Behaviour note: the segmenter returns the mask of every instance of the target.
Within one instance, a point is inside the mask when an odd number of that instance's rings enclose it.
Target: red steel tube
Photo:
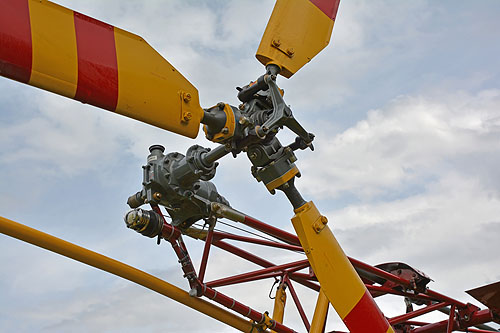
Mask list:
[[[181,267],[184,273],[184,277],[187,278],[191,289],[196,288],[198,285],[196,272],[188,253],[182,247],[178,242],[174,240],[170,240],[171,245],[179,260],[179,263],[181,263]]]
[[[255,281],[270,278],[283,276],[285,274],[282,272],[273,272],[271,273],[263,274],[255,277],[243,278],[239,280],[232,283],[230,284],[242,283]],[[294,279],[299,283],[302,283],[303,279],[295,277]],[[310,288],[317,291],[319,291],[320,287],[319,285],[314,285],[315,287],[317,286],[317,289],[313,288]],[[285,273],[288,274],[289,272],[293,272],[293,270],[286,270]]]
[[[419,316],[430,312],[447,306],[450,303],[443,302],[430,305],[425,307],[405,314],[398,316],[389,319],[389,322],[392,326],[406,321],[408,320]]]
[[[406,325],[423,326],[430,324],[426,322],[414,321],[406,321],[402,323],[400,323]]]
[[[294,251],[299,251],[303,252],[303,248],[299,246],[275,242],[248,237],[233,234],[218,232],[214,232],[214,236],[217,240],[226,239],[231,239],[233,240],[262,245],[266,246],[279,248]]]
[[[300,242],[297,236],[267,224],[247,215],[228,208],[234,212],[231,216],[225,216],[234,221],[239,222],[277,238],[290,244],[300,246]],[[378,276],[407,287],[410,286],[410,281],[407,280],[390,273],[378,268],[367,264],[354,258],[348,257],[348,258],[353,266],[370,272]],[[438,300],[448,302],[451,304],[455,304],[461,308],[466,306],[464,303],[431,290],[427,290],[426,294]]]
[[[297,236],[291,233],[282,230],[267,224],[263,222],[249,216],[245,215],[242,223],[257,230],[261,231],[267,234],[275,237],[290,244],[294,245],[301,246],[300,242]]]
[[[214,240],[213,245],[236,255],[242,258],[252,262],[260,266],[264,267],[268,267],[275,266],[274,264],[264,259],[250,253],[223,241]]]
[[[447,332],[445,333],[452,333],[455,319],[455,312],[456,306],[452,304],[449,316],[447,328]]]
[[[444,295],[435,291],[428,289],[427,289],[425,293],[430,296],[438,300],[439,300],[453,304],[460,308],[463,308],[467,306],[466,304],[452,298]]]
[[[250,272],[240,274],[212,281],[206,283],[207,286],[212,287],[217,287],[232,284],[240,280],[248,278],[260,276],[260,275],[273,272],[281,272],[287,269],[292,268],[296,268],[301,269],[309,266],[308,259],[294,262],[270,267]]]
[[[226,285],[238,284],[255,281],[271,278],[275,277],[279,277],[283,275],[283,273],[281,272],[272,272],[268,273],[252,277],[248,277],[239,279],[230,283],[226,283],[214,285],[214,286],[207,284],[207,286],[213,287],[228,286]]]
[[[203,282],[207,264],[208,262],[208,258],[211,245],[214,234],[213,228],[211,226],[210,228],[205,239],[205,244],[200,266],[198,278],[201,282]]]
[[[202,294],[208,298],[238,313],[246,317],[251,319],[259,324],[264,323],[266,318],[264,314],[257,311],[207,286],[203,284],[202,290]],[[282,324],[272,320],[272,326],[269,328],[276,332],[281,333],[294,333],[295,331]]]
[[[151,208],[157,213],[159,214],[163,221],[163,224],[161,233],[162,237],[166,240],[173,240],[178,239],[181,235],[182,234],[179,228],[177,228],[168,223],[165,219],[161,210],[159,206],[154,204],[150,204]]]
[[[275,266],[274,264],[266,260],[252,254],[246,251],[236,247],[223,241],[214,241],[213,245],[232,253],[240,257],[263,267],[268,267]],[[317,284],[307,280],[303,274],[297,273],[291,273],[290,275],[291,279],[311,289],[318,291],[320,287]]]
[[[419,299],[427,301],[431,301],[434,299],[429,296],[425,294],[420,293],[416,294],[401,291],[386,287],[380,286],[376,286],[368,284],[365,284],[366,288],[370,291],[383,292],[383,293],[397,295],[404,296],[408,297],[412,299]]]
[[[485,309],[476,312],[472,314],[470,320],[466,322],[462,322],[460,328],[458,321],[456,320],[453,321],[453,329],[463,329],[481,324],[487,323],[493,320],[493,315],[489,309]],[[449,320],[448,319],[439,322],[420,327],[415,329],[410,332],[412,333],[441,333],[447,329]]]
[[[353,266],[367,271],[385,279],[393,282],[398,283],[404,286],[410,286],[410,281],[407,280],[390,273],[378,268],[365,263],[353,258],[348,257],[348,258]]]
[[[307,331],[311,330],[310,329],[310,324],[308,320],[304,310],[302,306],[294,288],[288,276],[286,274],[284,277],[284,282],[288,287],[293,300],[296,306],[300,316],[305,326]]]
[[[493,321],[494,317],[492,312],[488,309],[484,309],[473,313],[471,316],[470,320],[466,322],[466,323],[468,327],[475,326],[481,324],[487,323]]]

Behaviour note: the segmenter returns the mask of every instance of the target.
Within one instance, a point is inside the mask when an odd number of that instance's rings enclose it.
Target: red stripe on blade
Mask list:
[[[386,333],[389,327],[389,324],[371,296],[367,290],[360,300],[344,319],[345,324],[351,333],[364,333],[368,332],[373,333]]]
[[[340,1],[341,0],[309,0],[324,13],[333,20],[335,20],[339,5]]]
[[[117,64],[114,34],[114,27],[105,23],[79,13],[75,12],[74,17],[77,46],[78,60],[78,81],[75,99],[90,104],[112,111],[116,108],[118,96],[118,79]]]
[[[24,83],[28,83],[31,75],[32,57],[31,29],[30,24],[28,0],[3,0],[0,9],[0,74],[7,77]]]

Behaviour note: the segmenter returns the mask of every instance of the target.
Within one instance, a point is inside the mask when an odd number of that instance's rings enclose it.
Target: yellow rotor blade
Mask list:
[[[0,75],[105,109],[183,135],[193,138],[197,135],[203,111],[199,104],[198,90],[141,37],[48,1],[44,0],[0,0]]]
[[[280,66],[282,75],[289,78],[321,51],[329,43],[340,0],[277,0],[273,11],[256,54],[257,59],[264,65],[273,64]]]

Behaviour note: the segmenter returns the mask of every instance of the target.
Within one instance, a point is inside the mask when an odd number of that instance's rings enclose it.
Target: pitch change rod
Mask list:
[[[0,233],[7,235],[20,240],[43,248],[110,273],[136,283],[187,306],[235,328],[243,332],[251,332],[253,328],[251,323],[229,312],[201,299],[192,297],[186,292],[156,277],[121,262],[50,235],[37,230],[7,219],[0,216]]]

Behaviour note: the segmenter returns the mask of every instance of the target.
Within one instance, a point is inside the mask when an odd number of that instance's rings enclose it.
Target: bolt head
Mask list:
[[[192,118],[192,113],[190,112],[184,112],[183,115],[183,120],[187,122],[188,121]]]

